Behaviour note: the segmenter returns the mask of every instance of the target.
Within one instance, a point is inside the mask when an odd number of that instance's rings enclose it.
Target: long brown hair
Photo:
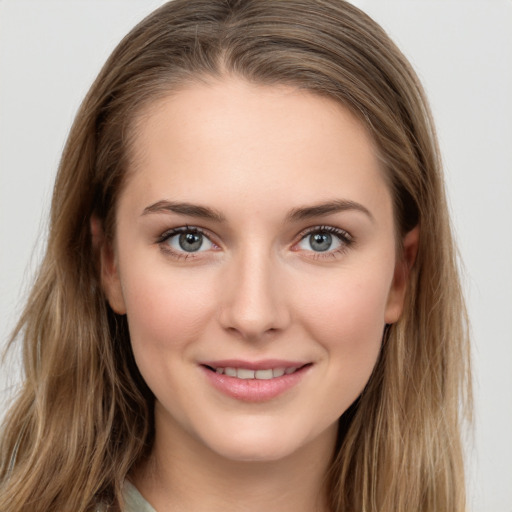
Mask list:
[[[470,396],[468,341],[465,311],[459,281],[434,128],[422,88],[411,66],[382,29],[361,11],[343,0],[175,0],[162,6],[132,30],[113,52],[86,96],[73,125],[61,161],[54,189],[48,245],[34,287],[11,342],[22,339],[25,380],[4,424],[0,448],[0,509],[5,512],[91,511],[103,503],[115,510],[120,508],[122,483],[132,468],[150,452],[153,438],[153,398],[134,364],[125,317],[116,315],[107,303],[100,284],[97,253],[90,228],[91,216],[100,220],[108,237],[115,230],[115,205],[129,165],[131,140],[136,134],[136,116],[149,103],[189,81],[232,74],[260,84],[289,84],[336,100],[351,109],[367,127],[376,142],[393,197],[397,229],[401,235],[420,225],[420,243],[401,319],[386,330],[379,360],[365,391],[341,419],[338,445],[328,477],[329,502],[333,512],[406,512],[461,511],[465,509],[464,474],[460,435],[463,412],[469,410]]]

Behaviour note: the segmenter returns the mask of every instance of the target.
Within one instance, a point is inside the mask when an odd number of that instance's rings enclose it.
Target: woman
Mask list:
[[[26,381],[5,425],[2,441],[0,510],[235,510],[404,511],[465,510],[464,481],[460,440],[460,400],[468,397],[467,333],[434,131],[423,92],[412,69],[383,31],[361,11],[342,1],[245,1],[177,0],[164,5],[135,28],[118,46],[94,83],[77,116],[64,151],[54,192],[47,252],[16,335],[23,334]]]

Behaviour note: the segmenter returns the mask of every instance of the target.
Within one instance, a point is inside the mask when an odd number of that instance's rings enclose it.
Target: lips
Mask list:
[[[252,362],[233,360],[202,363],[201,366],[209,382],[219,391],[235,399],[250,402],[261,402],[273,399],[296,386],[302,379],[312,365],[312,363],[272,360]]]

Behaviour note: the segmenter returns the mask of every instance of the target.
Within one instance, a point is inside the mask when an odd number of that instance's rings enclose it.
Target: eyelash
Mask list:
[[[314,226],[306,229],[298,235],[298,241],[292,245],[295,247],[309,236],[318,233],[327,233],[335,236],[340,241],[340,247],[333,250],[327,250],[324,252],[311,250],[306,252],[312,253],[310,258],[318,260],[323,259],[331,259],[344,253],[354,243],[354,238],[345,230],[331,226]],[[180,234],[199,234],[206,238],[212,244],[218,247],[216,243],[212,240],[213,236],[201,228],[194,226],[183,226],[168,230],[163,233],[157,238],[156,242],[165,253],[177,260],[185,260],[199,257],[195,252],[177,251],[171,248],[167,242],[173,237]],[[299,249],[294,250],[299,251]]]

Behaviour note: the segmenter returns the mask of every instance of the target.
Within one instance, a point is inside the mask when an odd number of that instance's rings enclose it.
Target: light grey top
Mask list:
[[[125,480],[123,491],[123,495],[125,502],[125,507],[124,512],[156,512],[154,508],[147,502],[133,484]]]

